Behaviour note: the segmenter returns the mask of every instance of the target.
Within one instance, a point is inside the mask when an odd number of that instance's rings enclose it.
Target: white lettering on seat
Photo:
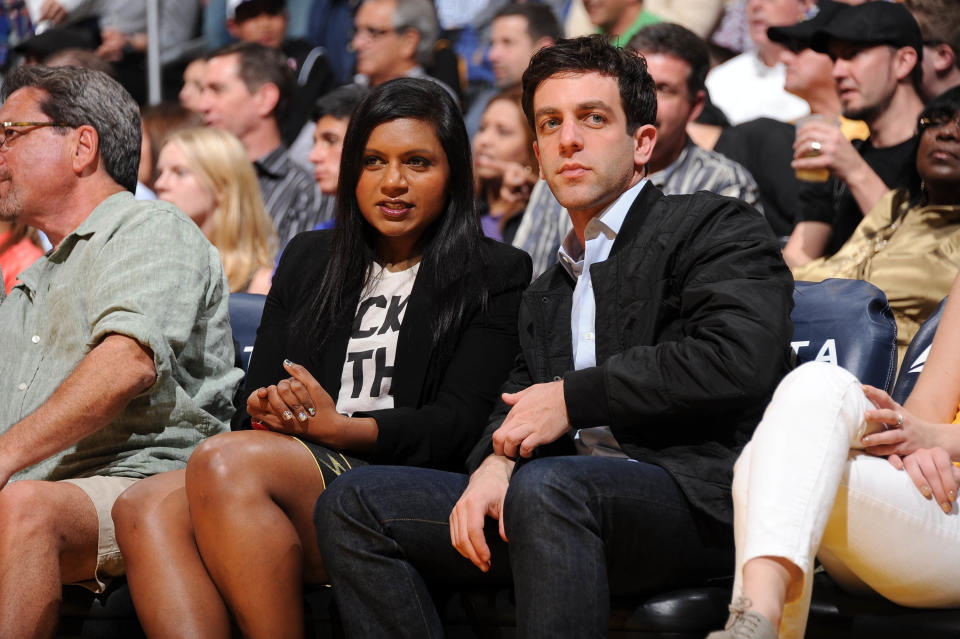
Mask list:
[[[835,339],[831,339],[825,340],[813,361],[820,361],[838,365],[837,349]],[[810,346],[810,340],[796,341],[790,342],[795,354],[799,354],[800,349]]]
[[[836,352],[836,345],[834,339],[827,339],[824,343],[817,355],[815,361],[827,362],[838,366],[838,360]]]
[[[921,353],[913,363],[910,368],[908,372],[911,374],[916,374],[920,373],[923,369],[925,363],[931,350],[932,344],[931,344]]]

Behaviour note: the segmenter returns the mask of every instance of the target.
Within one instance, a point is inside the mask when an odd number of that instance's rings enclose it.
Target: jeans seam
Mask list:
[[[394,517],[385,519],[381,522],[381,526],[391,522],[404,522],[423,523],[448,526],[450,521],[439,521],[428,519],[409,517]]]

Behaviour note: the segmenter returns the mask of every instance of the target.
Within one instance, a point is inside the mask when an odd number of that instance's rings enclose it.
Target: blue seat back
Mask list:
[[[229,311],[235,348],[239,364],[246,373],[249,364],[266,297],[264,295],[245,293],[231,293],[229,299]]]
[[[927,318],[911,341],[907,349],[891,395],[895,401],[902,404],[910,394],[928,357],[935,333],[940,321],[947,298],[944,298],[933,313]]]
[[[885,295],[881,290],[866,281],[843,279],[828,279],[817,283],[800,281],[795,283],[793,313],[794,334],[791,344],[800,362],[813,361],[827,361],[847,369],[863,382],[887,390],[892,387],[897,363],[896,325]]]

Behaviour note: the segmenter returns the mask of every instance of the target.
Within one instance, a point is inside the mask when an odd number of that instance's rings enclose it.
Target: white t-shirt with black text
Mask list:
[[[398,335],[418,270],[419,263],[403,271],[392,272],[375,263],[370,267],[371,271],[368,283],[360,297],[347,348],[336,407],[338,412],[349,415],[359,411],[363,412],[395,407],[391,390]]]

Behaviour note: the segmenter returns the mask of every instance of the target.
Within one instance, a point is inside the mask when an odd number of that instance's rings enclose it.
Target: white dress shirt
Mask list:
[[[559,259],[564,268],[576,282],[572,300],[571,323],[572,345],[575,370],[596,366],[595,333],[596,304],[593,293],[590,266],[605,261],[608,257],[628,211],[647,180],[643,178],[635,185],[623,193],[599,215],[589,221],[585,229],[585,247],[581,247],[575,231],[571,230],[559,248]]]

